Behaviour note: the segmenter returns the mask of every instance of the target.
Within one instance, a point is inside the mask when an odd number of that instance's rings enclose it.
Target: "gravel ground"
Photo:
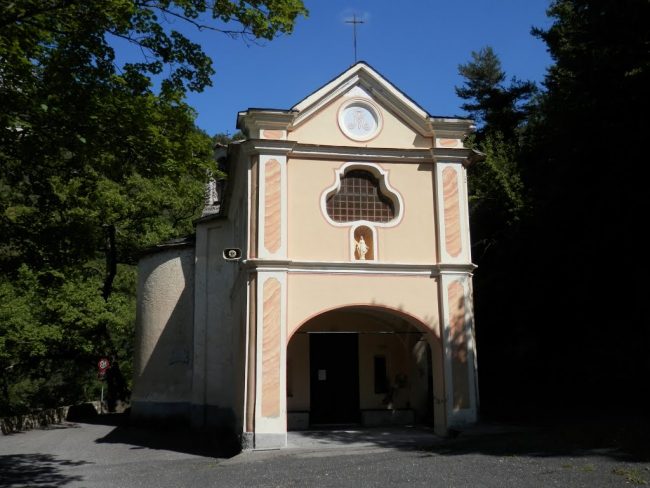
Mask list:
[[[233,457],[217,457],[213,452],[197,446],[189,435],[176,431],[149,430],[120,424],[102,425],[99,420],[92,423],[69,423],[51,428],[0,437],[0,487],[257,487],[363,487],[367,486],[458,487],[599,487],[644,485],[650,483],[650,461],[646,440],[647,429],[616,424],[571,424],[540,427],[484,424],[453,439],[438,439],[425,429],[411,430],[412,436],[404,429],[378,429],[308,433],[290,439],[291,448],[277,451],[246,452]],[[408,442],[409,437],[418,438],[417,442]]]

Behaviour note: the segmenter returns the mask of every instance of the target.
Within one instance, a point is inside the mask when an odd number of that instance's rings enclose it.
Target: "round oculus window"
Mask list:
[[[343,105],[339,112],[339,125],[344,134],[351,139],[359,141],[363,141],[371,139],[380,131],[382,121],[378,109],[368,102],[364,100],[353,100]]]

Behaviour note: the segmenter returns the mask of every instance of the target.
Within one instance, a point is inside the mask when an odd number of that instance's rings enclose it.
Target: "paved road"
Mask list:
[[[340,431],[328,434],[314,433],[289,439],[294,448],[280,451],[249,452],[230,458],[216,458],[196,447],[190,437],[123,426],[77,423],[0,437],[0,488],[37,487],[298,487],[364,487],[368,486],[449,487],[623,487],[650,482],[650,464],[645,454],[623,449],[606,439],[590,436],[565,436],[536,429],[523,429],[489,426],[465,433],[452,440],[437,439],[425,431],[417,432],[417,443],[408,443],[403,430]]]

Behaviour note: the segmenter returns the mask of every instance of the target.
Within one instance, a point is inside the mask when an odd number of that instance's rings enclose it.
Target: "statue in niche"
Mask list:
[[[358,259],[361,260],[365,260],[366,258],[365,257],[369,250],[369,246],[366,243],[363,236],[361,234],[358,241],[355,241],[355,248],[357,252],[359,257]]]

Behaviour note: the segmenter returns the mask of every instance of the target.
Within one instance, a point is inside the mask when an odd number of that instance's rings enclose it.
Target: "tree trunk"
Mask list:
[[[113,282],[117,272],[117,260],[116,237],[116,229],[114,224],[104,225],[105,233],[105,237],[106,245],[105,249],[106,261],[106,272],[102,294],[105,301],[107,301],[112,292]]]
[[[106,374],[107,392],[107,401],[109,413],[115,411],[118,400],[126,400],[129,396],[130,392],[128,390],[126,381],[119,366],[119,358],[106,324],[102,324],[99,335],[103,336],[110,359],[111,365]],[[106,271],[102,293],[104,300],[108,301],[113,289],[113,284],[117,271],[117,262],[116,229],[114,224],[104,225],[105,233],[105,241]]]

